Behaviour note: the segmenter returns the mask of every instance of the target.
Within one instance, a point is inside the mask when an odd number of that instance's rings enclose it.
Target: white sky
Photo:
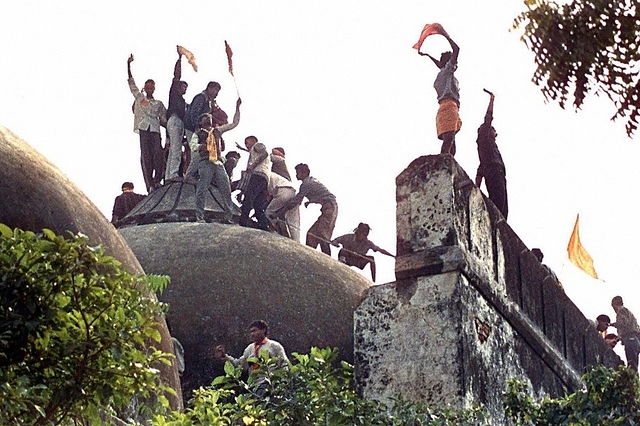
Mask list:
[[[312,173],[337,195],[340,211],[334,236],[349,232],[361,221],[371,224],[371,240],[395,253],[395,177],[417,156],[440,152],[435,132],[436,99],[432,84],[437,71],[432,62],[412,49],[425,23],[440,22],[461,48],[457,76],[460,82],[462,129],[457,138],[457,160],[473,179],[478,163],[475,140],[488,100],[483,87],[496,93],[494,125],[499,133],[497,140],[506,164],[509,199],[509,223],[529,248],[540,247],[571,298],[590,319],[602,312],[614,317],[609,302],[617,293],[623,296],[631,310],[640,315],[635,241],[640,240],[637,217],[638,142],[626,137],[623,124],[608,121],[615,111],[605,98],[589,97],[582,112],[564,111],[555,104],[545,104],[539,89],[530,82],[534,68],[533,56],[519,40],[519,32],[508,32],[516,15],[525,9],[522,2],[387,0],[359,1],[185,1],[181,3],[161,1],[55,2],[21,0],[1,3],[0,124],[12,130],[51,160],[83,190],[108,219],[122,181],[132,180],[140,193],[144,187],[140,169],[138,136],[133,133],[132,98],[127,85],[126,58],[134,53],[133,73],[139,86],[149,77],[156,80],[156,97],[166,103],[178,44],[188,47],[198,58],[198,74],[183,61],[183,79],[189,83],[188,102],[213,79],[222,84],[218,102],[231,117],[237,93],[227,68],[224,39],[232,46],[237,87],[243,100],[241,125],[224,136],[229,146],[253,133],[269,147],[284,146],[290,168],[301,161],[309,164]],[[565,248],[579,212],[582,240],[604,282],[591,279],[568,262]],[[394,281],[393,260],[377,253],[378,283]],[[422,48],[436,55],[449,47],[443,37],[429,37]],[[302,210],[303,235],[320,210],[312,207]]]

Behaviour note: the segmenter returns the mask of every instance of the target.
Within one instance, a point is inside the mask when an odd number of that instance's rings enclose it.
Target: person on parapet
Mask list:
[[[490,199],[500,211],[506,220],[508,213],[508,207],[505,166],[496,142],[497,133],[495,129],[492,125],[494,101],[495,97],[493,93],[485,89],[483,90],[491,96],[483,122],[478,129],[477,146],[480,163],[476,173],[475,183],[479,189],[483,178]]]
[[[338,212],[338,206],[336,198],[322,183],[310,175],[310,170],[307,164],[301,163],[295,166],[297,180],[302,181],[298,192],[285,206],[286,210],[296,208],[301,204],[305,197],[309,200],[305,204],[305,208],[311,203],[321,204],[321,213],[319,217],[316,221],[309,229],[306,236],[306,245],[313,248],[320,246],[321,251],[330,256],[331,252],[330,244],[333,231],[336,223]]]
[[[281,147],[277,147],[272,149],[270,157],[272,164],[271,172],[274,172],[288,180],[291,181],[291,177],[285,160],[285,149]]]
[[[142,91],[137,87],[131,71],[131,63],[135,59],[132,53],[127,60],[128,83],[130,90],[135,99],[134,106],[134,132],[138,133],[140,138],[141,160],[142,171],[147,191],[150,192],[160,187],[160,183],[164,176],[165,162],[161,141],[160,126],[166,126],[166,109],[163,103],[152,96],[155,90],[155,82],[149,78],[145,83]]]
[[[265,352],[270,358],[277,358],[276,368],[286,368],[289,363],[284,347],[278,342],[267,337],[269,330],[268,324],[263,320],[256,320],[251,323],[249,327],[249,336],[252,342],[246,348],[240,358],[235,358],[227,354],[224,346],[219,344],[216,348],[216,353],[219,358],[229,362],[236,366],[241,366],[252,373],[260,368],[258,363],[261,359],[260,355]],[[262,376],[256,377],[253,383],[253,392],[262,397],[270,386],[269,378]]]
[[[343,235],[332,240],[331,244],[337,247],[342,246],[338,254],[338,260],[343,263],[349,266],[355,266],[362,270],[368,263],[370,266],[372,281],[376,282],[376,270],[375,261],[373,256],[366,256],[369,250],[381,253],[388,256],[396,257],[386,250],[379,247],[367,238],[371,228],[367,223],[359,223],[353,233]]]
[[[131,182],[124,182],[121,187],[122,193],[115,198],[112,213],[111,223],[115,226],[117,226],[120,220],[126,216],[129,212],[145,198],[145,196],[134,192],[134,184]]]
[[[614,349],[620,339],[617,335],[613,333],[609,333],[604,336],[604,339],[607,344],[612,348],[610,349]]]
[[[616,321],[610,325],[617,329],[619,338],[623,345],[627,362],[627,366],[638,372],[638,360],[640,352],[640,328],[634,315],[625,307],[621,296],[615,296],[612,300],[611,304],[616,314]]]
[[[608,328],[610,325],[611,321],[609,316],[604,314],[601,314],[596,317],[596,328],[601,337],[605,338],[607,333]]]
[[[269,157],[267,149],[264,144],[260,143],[256,136],[249,136],[245,138],[245,145],[249,153],[249,157],[246,172],[250,174],[249,180],[245,190],[241,208],[241,213],[239,224],[245,227],[256,227],[263,230],[268,231],[270,223],[266,215],[265,210],[268,203],[267,199],[268,195],[267,191],[269,175],[271,168],[271,161]],[[249,217],[252,209],[257,220],[257,224]]]
[[[184,135],[184,122],[186,110],[186,103],[184,97],[186,93],[188,86],[187,82],[181,80],[181,59],[183,55],[179,46],[177,46],[178,58],[174,67],[174,73],[172,83],[170,88],[167,114],[168,118],[167,123],[168,141],[169,149],[164,180],[165,184],[182,181],[179,172],[182,159],[182,151]]]
[[[300,215],[299,206],[288,210],[285,207],[289,201],[295,197],[296,191],[292,182],[279,174],[272,171],[269,172],[268,193],[272,198],[267,207],[265,212],[276,230],[279,234],[292,239],[299,243],[300,233]]]
[[[417,52],[423,56],[428,56],[440,70],[437,75],[434,83],[434,87],[436,91],[439,107],[436,118],[436,125],[438,138],[442,140],[441,154],[448,154],[455,155],[456,151],[455,136],[460,129],[462,124],[459,114],[460,100],[458,81],[453,73],[457,70],[459,47],[442,27],[438,25],[438,33],[444,36],[450,44],[452,51],[443,52],[439,60],[435,58],[427,53]]]
[[[213,181],[221,194],[225,214],[224,223],[233,223],[233,203],[231,199],[231,193],[230,182],[224,166],[222,152],[225,148],[221,135],[237,126],[240,119],[240,112],[241,98],[237,99],[234,118],[232,123],[216,127],[213,126],[211,113],[204,113],[200,118],[200,129],[193,134],[190,143],[191,152],[198,153],[198,170],[199,177],[196,187],[195,206],[197,222],[205,222],[205,212],[204,207],[206,192]]]
[[[186,111],[184,120],[185,132],[188,141],[192,140],[192,134],[198,130],[199,120],[203,113],[211,113],[212,109],[221,110],[216,103],[216,98],[221,88],[220,84],[214,81],[210,81],[207,85],[205,90],[195,96]],[[184,182],[195,185],[197,182],[197,171],[200,158],[199,153],[190,151],[191,157],[185,173]],[[226,124],[214,120],[212,115],[213,125],[220,124]]]
[[[541,264],[548,274],[560,287],[561,288],[563,288],[562,285],[554,271],[547,265],[542,262],[544,257],[544,255],[542,251],[538,248],[534,248],[530,250]]]

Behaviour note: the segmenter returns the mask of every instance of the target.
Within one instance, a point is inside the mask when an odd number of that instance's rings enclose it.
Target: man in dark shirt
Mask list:
[[[182,153],[184,130],[184,120],[186,108],[186,103],[184,98],[188,85],[185,81],[181,81],[181,63],[182,53],[178,46],[178,59],[174,67],[174,77],[170,88],[168,109],[167,114],[168,119],[167,126],[169,149],[164,180],[165,184],[182,180],[179,176],[179,170],[182,157]]]
[[[220,83],[211,80],[207,85],[205,90],[195,96],[187,109],[184,121],[185,133],[188,141],[190,141],[194,132],[198,131],[200,117],[207,112],[212,115],[214,127],[227,123],[226,114],[216,103],[216,98],[221,88]],[[185,182],[196,185],[197,181],[196,177],[200,158],[199,153],[191,151],[191,156],[189,164],[185,174]]]
[[[124,182],[122,185],[122,194],[115,198],[112,214],[112,224],[117,226],[118,222],[128,214],[145,196],[140,194],[134,193],[134,186],[132,182]]]
[[[484,88],[484,91],[490,95],[490,99],[483,123],[478,129],[477,147],[480,162],[475,179],[476,186],[480,187],[483,177],[484,178],[489,197],[500,211],[506,220],[508,213],[508,209],[505,166],[495,140],[498,133],[492,125],[493,116],[494,94]]]

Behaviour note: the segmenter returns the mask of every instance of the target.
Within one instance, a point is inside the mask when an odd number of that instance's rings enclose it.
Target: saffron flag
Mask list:
[[[188,62],[193,68],[196,73],[198,71],[198,67],[196,63],[196,59],[192,52],[191,52],[182,46],[177,45],[177,48],[178,52],[183,55],[187,58]]]
[[[225,49],[228,61],[229,71],[229,72],[233,77],[233,66],[232,59],[233,53],[229,45],[225,39]]]
[[[569,260],[575,265],[589,275],[598,280],[598,276],[595,270],[592,259],[580,241],[579,232],[579,214],[577,216],[573,231],[570,238],[567,249]]]
[[[412,47],[418,51],[421,47],[425,39],[429,36],[435,34],[439,34],[443,35],[447,34],[441,24],[437,23],[431,24],[426,24],[423,29],[421,33],[420,37],[417,43]]]

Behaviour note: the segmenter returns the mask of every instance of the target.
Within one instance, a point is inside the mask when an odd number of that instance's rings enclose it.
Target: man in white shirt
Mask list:
[[[256,320],[251,323],[249,327],[249,335],[252,341],[246,348],[240,358],[235,358],[227,354],[224,346],[220,345],[216,347],[216,353],[219,358],[229,362],[236,366],[242,366],[251,372],[258,370],[260,366],[256,363],[260,360],[260,354],[266,352],[270,358],[277,358],[276,367],[281,368],[286,367],[289,363],[286,353],[282,345],[277,341],[267,338],[268,332],[268,324],[263,320]],[[262,376],[255,379],[253,383],[254,391],[257,395],[262,396],[270,385],[269,378]]]
[[[140,142],[142,171],[147,190],[151,192],[161,186],[161,181],[164,177],[165,161],[161,143],[160,126],[166,126],[166,109],[163,103],[152,96],[155,90],[155,82],[150,79],[146,81],[142,90],[138,89],[131,72],[131,62],[135,59],[131,54],[127,61],[128,79],[129,88],[135,99],[133,107],[134,117],[134,132],[139,134]]]

